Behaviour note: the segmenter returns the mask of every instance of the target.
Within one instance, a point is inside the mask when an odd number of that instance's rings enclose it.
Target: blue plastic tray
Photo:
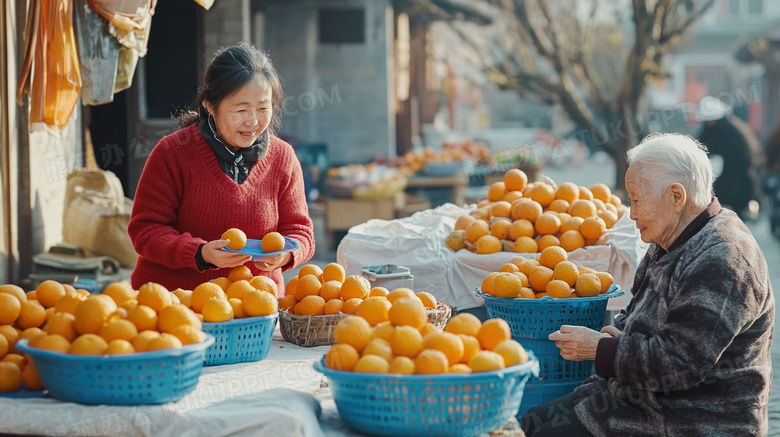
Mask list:
[[[225,251],[233,252],[251,255],[253,261],[260,259],[264,257],[277,255],[283,253],[290,252],[299,249],[300,245],[294,240],[284,236],[285,242],[285,247],[279,251],[266,253],[261,248],[261,244],[262,240],[252,239],[248,239],[245,247],[240,250],[235,250],[225,247],[221,249]]]

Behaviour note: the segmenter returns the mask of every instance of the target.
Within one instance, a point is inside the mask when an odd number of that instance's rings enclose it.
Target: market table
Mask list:
[[[128,406],[82,405],[43,397],[21,398],[0,398],[0,435],[107,435],[118,436],[207,435],[211,437],[257,435],[303,437],[342,437],[363,435],[352,430],[341,420],[326,379],[312,368],[313,363],[321,358],[330,346],[304,348],[284,341],[277,325],[267,358],[259,362],[205,367],[196,388],[177,402],[160,405]],[[515,420],[511,420],[503,429],[491,434],[509,437],[520,437],[524,435]]]

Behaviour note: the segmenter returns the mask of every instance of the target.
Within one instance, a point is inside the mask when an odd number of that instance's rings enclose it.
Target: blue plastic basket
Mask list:
[[[533,350],[540,362],[540,377],[546,382],[581,381],[593,373],[593,361],[569,361],[562,358],[554,342],[547,339],[548,336],[559,329],[561,325],[570,325],[583,326],[599,331],[604,324],[608,299],[623,295],[624,291],[614,284],[606,293],[591,297],[559,299],[546,296],[541,299],[509,298],[496,297],[483,293],[478,289],[476,294],[484,300],[489,318],[501,318],[507,321],[511,329],[513,339],[521,343],[526,349]]]
[[[560,349],[556,346],[555,342],[545,339],[532,339],[524,338],[518,341],[528,350],[532,350],[535,354],[540,364],[540,369],[539,380],[529,382],[554,382],[577,381],[583,380],[592,374],[594,370],[593,366],[594,361],[590,360],[582,361],[570,361],[563,358],[560,354]]]
[[[278,312],[270,315],[237,319],[220,323],[203,323],[203,331],[214,336],[215,340],[213,345],[206,351],[205,360],[205,366],[219,365],[258,361],[263,359],[267,356],[278,316]]]
[[[324,359],[314,363],[314,369],[324,374],[328,379],[339,414],[348,425],[356,430],[374,435],[394,436],[401,435],[428,436],[477,436],[502,427],[518,410],[526,383],[531,376],[538,374],[538,361],[529,351],[529,361],[502,370],[469,374],[406,375],[348,372],[335,370],[325,367]]]
[[[205,341],[178,348],[123,355],[73,355],[28,347],[26,339],[20,340],[16,346],[18,350],[31,356],[42,382],[51,396],[61,400],[94,405],[98,404],[115,405],[159,404],[177,401],[196,387],[202,369],[205,351],[214,341],[214,337],[208,334]]]
[[[562,324],[584,326],[597,330],[603,327],[608,299],[620,296],[625,293],[617,286],[613,284],[606,293],[597,296],[560,299],[547,296],[540,299],[514,298],[504,298],[488,295],[477,289],[477,295],[484,299],[489,318],[503,318],[508,322],[512,330],[512,337],[518,341],[523,338],[534,339],[546,339],[548,335],[559,329]]]
[[[583,382],[581,381],[574,381],[572,382],[542,383],[535,384],[530,382],[526,385],[522,401],[516,417],[519,421],[523,414],[532,407],[554,400],[570,393]]]

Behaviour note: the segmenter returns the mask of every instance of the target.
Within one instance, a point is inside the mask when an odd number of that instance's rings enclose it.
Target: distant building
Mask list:
[[[776,27],[780,14],[780,2],[769,0],[716,0],[713,6],[685,36],[680,50],[669,54],[664,61],[673,75],[663,87],[667,96],[663,103],[688,112],[688,128],[694,131],[699,129],[695,115],[696,106],[703,97],[709,95],[719,97],[728,104],[736,115],[745,120],[759,137],[767,135],[773,127],[777,105],[777,92],[772,93],[766,82],[765,69],[757,63],[747,64],[739,62],[735,55],[746,40],[757,37]]]

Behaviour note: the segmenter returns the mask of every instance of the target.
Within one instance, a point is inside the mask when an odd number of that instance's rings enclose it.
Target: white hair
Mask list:
[[[641,165],[649,187],[657,199],[661,197],[666,189],[672,184],[677,182],[683,185],[691,202],[698,208],[706,208],[711,202],[713,194],[713,171],[711,163],[708,158],[706,147],[690,136],[677,133],[654,133],[645,138],[639,145],[627,151],[627,159],[629,166],[636,164]]]

